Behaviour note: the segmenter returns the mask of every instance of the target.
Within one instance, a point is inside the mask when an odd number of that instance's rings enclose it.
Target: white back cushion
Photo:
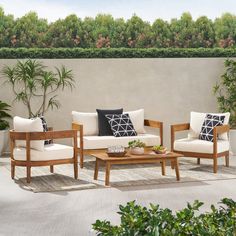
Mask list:
[[[83,133],[85,136],[92,135],[98,135],[98,118],[97,113],[90,113],[82,112],[72,111],[72,118],[73,122],[78,123],[83,125]]]
[[[206,114],[219,115],[217,116],[224,115],[225,117],[224,121],[224,125],[225,125],[229,123],[230,114],[229,112],[225,113],[205,113],[195,112],[191,112],[190,117],[190,130],[188,136],[188,138],[198,138],[204,121]],[[226,140],[228,140],[227,132],[219,135],[219,139]]]
[[[42,122],[40,118],[31,119],[27,119],[16,116],[13,118],[13,122],[14,130],[17,132],[41,132],[43,131],[43,127]],[[41,151],[45,150],[44,149],[44,140],[41,140],[37,141],[31,141],[30,143],[31,148]],[[26,147],[26,141],[19,140],[21,141],[16,141],[16,146],[21,147]]]
[[[144,109],[140,109],[138,110],[125,112],[123,113],[128,113],[133,124],[135,130],[138,134],[142,134],[146,133],[144,127]]]

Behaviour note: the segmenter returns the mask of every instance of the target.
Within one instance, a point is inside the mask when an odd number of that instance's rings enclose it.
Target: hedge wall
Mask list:
[[[204,57],[236,57],[236,49],[224,49],[220,48],[208,49],[202,48],[194,49],[196,48],[190,49],[175,48],[161,49],[153,48],[145,49],[111,48],[106,48],[98,49],[94,48],[90,49],[72,48],[29,48],[31,49],[23,48],[12,49],[10,48],[0,48],[0,59],[9,59],[32,58],[59,58],[57,59],[64,58],[181,58]]]

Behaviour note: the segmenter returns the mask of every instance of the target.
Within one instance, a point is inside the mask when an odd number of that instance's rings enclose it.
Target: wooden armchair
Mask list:
[[[73,122],[72,125],[72,129],[78,131],[79,143],[79,148],[78,148],[80,156],[80,167],[83,168],[84,155],[86,154],[90,154],[96,152],[103,152],[107,149],[103,147],[102,148],[90,149],[88,149],[84,148],[84,139],[83,130],[83,126],[84,125]],[[144,126],[150,127],[159,129],[159,135],[160,145],[163,145],[163,122],[151,120],[145,119],[144,122]],[[134,135],[133,139],[137,138]],[[155,143],[155,145],[158,145],[158,143]],[[104,137],[102,136],[97,136],[100,137]],[[116,144],[119,145],[119,143]],[[128,142],[127,143],[128,145]]]
[[[229,130],[229,125],[224,125],[215,127],[213,131],[214,139],[214,141],[212,142],[196,139],[183,139],[175,140],[175,133],[179,131],[189,130],[190,128],[190,123],[185,123],[183,124],[179,124],[171,125],[171,151],[182,154],[183,155],[187,157],[192,157],[197,158],[197,163],[200,164],[200,158],[204,158],[213,159],[213,169],[214,173],[217,173],[217,159],[224,156],[225,158],[225,163],[228,168],[229,165],[229,141],[225,140],[218,140],[218,135],[227,132],[228,134]]]
[[[57,131],[37,132],[16,132],[12,129],[10,132],[11,156],[11,176],[14,180],[15,172],[15,166],[22,166],[26,167],[27,171],[27,183],[30,183],[31,179],[31,167],[42,166],[50,166],[50,172],[53,173],[54,169],[54,165],[63,164],[74,164],[74,178],[77,179],[78,177],[78,162],[77,157],[78,153],[77,146],[77,132],[74,130]],[[73,147],[65,145],[52,143],[54,144],[45,145],[43,151],[39,151],[31,148],[31,141],[39,140],[58,139],[64,139],[69,138],[73,139]],[[16,141],[19,140],[26,141],[26,147],[16,147]]]

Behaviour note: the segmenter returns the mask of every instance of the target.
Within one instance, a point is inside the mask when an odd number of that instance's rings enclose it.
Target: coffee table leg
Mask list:
[[[175,162],[175,166],[176,178],[178,182],[180,180],[179,167],[178,159],[176,158]]]
[[[108,186],[109,186],[110,172],[110,162],[106,162],[105,166],[106,165],[105,181],[105,185]]]
[[[167,174],[165,172],[165,161],[163,161],[165,160],[161,161],[162,172],[162,176],[163,175]]]
[[[96,157],[95,167],[94,174],[94,180],[97,180],[98,176],[99,165],[99,161]]]
[[[171,160],[171,168],[174,169],[175,167],[175,161]]]

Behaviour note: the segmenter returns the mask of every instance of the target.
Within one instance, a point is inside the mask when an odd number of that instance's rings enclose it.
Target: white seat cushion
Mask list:
[[[145,143],[147,146],[160,145],[160,138],[158,135],[148,134],[140,134],[136,136],[121,137],[107,136],[84,136],[84,149],[102,149],[107,148],[110,146],[117,145],[121,145],[125,147],[129,146],[128,145],[128,142],[135,139],[138,139]],[[78,137],[78,147],[80,144],[80,140]]]
[[[174,150],[179,151],[190,152],[205,153],[212,154],[213,152],[213,142],[203,140],[195,139],[183,138],[185,139],[180,139],[175,141],[174,144]],[[218,140],[217,145],[217,152],[219,153],[230,150],[229,149],[229,142],[225,140]]]
[[[65,145],[59,144],[48,144],[50,145],[45,145],[44,151],[40,151],[32,149],[31,148],[30,153],[31,161],[45,161],[50,160],[69,159],[73,157],[74,150],[73,152],[73,147]],[[26,159],[26,148],[20,147],[16,147],[13,152],[14,158],[16,160],[20,160],[25,161]]]

